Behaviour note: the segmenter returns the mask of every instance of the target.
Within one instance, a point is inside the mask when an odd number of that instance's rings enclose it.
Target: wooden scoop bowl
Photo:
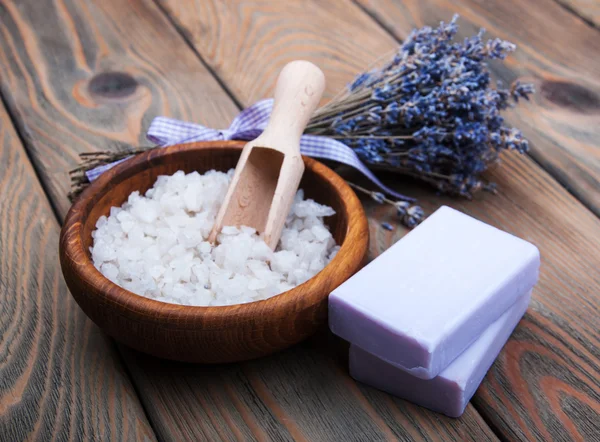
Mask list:
[[[337,214],[326,219],[336,241],[342,247],[334,259],[319,273],[304,283],[271,299],[245,304],[217,307],[193,307],[165,303],[142,297],[120,287],[103,276],[93,265],[89,250],[98,217],[109,214],[111,206],[121,206],[133,191],[147,192],[159,175],[169,175],[179,170],[204,173],[212,169],[226,171],[236,166],[245,143],[217,141],[173,146],[142,153],[114,167],[89,186],[72,206],[63,225],[60,240],[60,259],[65,279],[73,296],[86,314],[104,331],[119,341],[138,350],[157,356],[181,361],[209,363],[233,362],[259,357],[288,347],[306,338],[327,323],[327,296],[338,286],[359,269],[367,251],[368,241],[368,224],[360,201],[342,178],[322,164],[309,158],[303,158],[306,169],[300,185],[307,197],[332,207]]]
[[[239,227],[243,225],[255,228],[269,246],[274,250],[279,240],[288,214],[292,206],[304,169],[304,164],[300,152],[300,139],[311,116],[319,104],[325,85],[324,75],[318,67],[308,61],[295,61],[286,65],[279,75],[275,90],[273,110],[266,128],[259,137],[245,145],[227,193],[208,241],[214,243],[223,226],[229,225]]]

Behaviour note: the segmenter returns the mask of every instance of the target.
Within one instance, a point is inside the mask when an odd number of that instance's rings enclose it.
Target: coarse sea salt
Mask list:
[[[298,191],[275,253],[270,249],[253,228],[225,226],[218,237],[218,245],[214,246],[206,241],[233,174],[232,169],[227,173],[210,171],[202,175],[196,172],[186,174],[181,170],[170,176],[160,176],[153,187],[143,195],[133,192],[123,206],[111,208],[110,214],[99,218],[92,236],[94,241],[90,249],[94,265],[106,277],[123,288],[143,296],[168,303],[198,306],[213,306],[239,304],[269,298],[303,283],[324,268],[340,249],[322,218],[335,214],[334,210],[309,199],[305,200],[302,189]]]

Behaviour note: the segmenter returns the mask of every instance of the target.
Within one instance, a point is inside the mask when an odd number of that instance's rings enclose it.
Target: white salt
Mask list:
[[[335,214],[333,208],[304,199],[303,190],[298,191],[275,253],[270,249],[253,228],[224,226],[214,247],[207,239],[232,176],[232,170],[227,173],[210,171],[202,175],[196,172],[186,174],[180,171],[171,176],[160,176],[153,187],[143,195],[133,192],[121,208],[113,207],[108,217],[100,217],[92,234],[94,243],[90,250],[95,267],[113,282],[137,294],[163,302],[197,306],[212,306],[238,304],[269,298],[305,282],[325,267],[339,250],[323,218]]]

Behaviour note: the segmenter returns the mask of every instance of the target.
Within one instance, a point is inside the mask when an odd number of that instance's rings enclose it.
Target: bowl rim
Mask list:
[[[219,148],[232,148],[240,151],[246,143],[242,141],[209,141],[178,144],[162,148],[152,149],[133,156],[106,171],[87,187],[71,206],[61,229],[60,247],[61,263],[66,260],[75,277],[102,296],[104,301],[118,305],[139,318],[149,319],[156,318],[158,312],[181,325],[202,316],[209,322],[221,323],[221,329],[225,319],[233,314],[239,319],[253,320],[258,310],[275,308],[288,314],[294,310],[299,311],[318,303],[349,276],[342,276],[341,268],[358,270],[361,265],[368,248],[369,235],[368,224],[361,202],[346,181],[328,167],[312,158],[303,156],[306,167],[326,180],[338,192],[347,216],[347,231],[338,253],[321,271],[305,282],[291,289],[264,300],[224,306],[190,306],[163,302],[134,293],[110,281],[94,265],[88,250],[84,249],[83,235],[84,225],[93,206],[117,184],[143,171],[148,164],[159,163],[163,157],[185,150],[207,150]],[[316,278],[330,280],[331,289],[322,294],[312,288],[307,292],[302,289],[313,284]]]

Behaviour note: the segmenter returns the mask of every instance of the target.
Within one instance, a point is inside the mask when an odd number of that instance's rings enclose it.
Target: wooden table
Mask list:
[[[306,1],[130,0],[0,0],[0,258],[0,441],[41,440],[305,440],[316,441],[427,440],[600,440],[600,84],[600,3],[593,0],[533,0],[524,4],[517,0],[318,0]],[[344,347],[326,331],[296,347],[257,361],[223,366],[195,366],[154,359],[116,344],[86,318],[65,288],[57,257],[59,224],[69,207],[67,171],[78,162],[78,153],[144,143],[144,132],[153,116],[164,115],[224,128],[241,108],[269,95],[278,71],[289,59],[306,58],[320,65],[327,74],[327,99],[379,56],[395,48],[413,27],[449,20],[454,12],[461,14],[461,36],[485,26],[491,35],[514,41],[520,49],[502,65],[493,65],[494,74],[508,83],[519,76],[537,85],[534,100],[508,113],[508,120],[522,129],[533,145],[530,156],[507,155],[502,166],[488,175],[499,184],[499,196],[483,195],[472,201],[442,197],[425,187],[386,176],[386,182],[419,197],[428,213],[445,203],[538,245],[543,258],[541,277],[529,310],[460,419],[447,418],[352,381],[347,372]],[[379,227],[384,220],[395,224],[393,210],[364,200],[370,218],[372,258],[407,233],[400,227],[391,232]]]

